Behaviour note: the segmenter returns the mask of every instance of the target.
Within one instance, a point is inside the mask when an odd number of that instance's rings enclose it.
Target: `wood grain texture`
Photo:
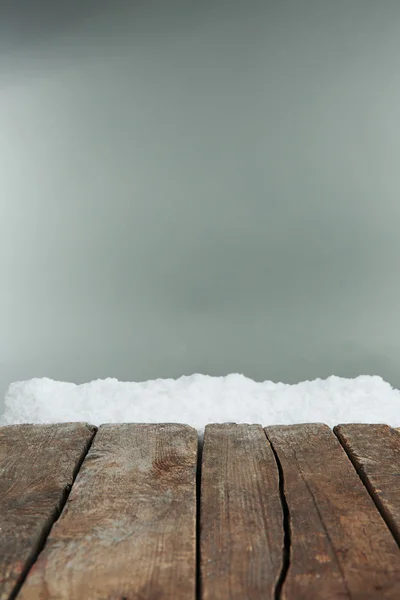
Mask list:
[[[123,424],[101,426],[76,480],[62,515],[53,528],[42,554],[30,572],[19,596],[20,600],[76,599],[195,600],[196,558],[196,490],[197,432],[188,426],[174,425]]]
[[[324,424],[300,425],[267,427],[265,431],[276,452],[283,471],[284,490],[289,512],[290,538],[290,561],[281,596],[284,600],[319,599],[323,600],[344,599],[361,600],[400,599],[400,551],[344,450],[331,430]]]
[[[386,425],[348,424],[335,427],[334,431],[343,445],[358,473],[371,495],[399,545],[400,545],[400,432]]]
[[[201,494],[200,535],[201,588],[203,600],[266,600],[273,599],[281,570],[284,544],[283,515],[280,499],[278,470],[272,450],[260,425],[212,424],[205,427],[202,467]]]
[[[52,524],[57,516],[72,483],[76,471],[94,435],[95,428],[80,423],[50,425],[15,425],[0,427],[0,600],[4,600],[11,597],[28,570]]]

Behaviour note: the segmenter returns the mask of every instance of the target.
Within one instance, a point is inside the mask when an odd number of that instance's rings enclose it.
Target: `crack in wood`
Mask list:
[[[283,470],[279,457],[275,449],[273,444],[266,433],[267,439],[270,445],[277,465],[279,477],[279,492],[281,501],[283,517],[283,524],[284,536],[282,552],[282,567],[275,588],[275,600],[280,600],[281,598],[282,590],[290,567],[291,555],[291,531],[290,512],[285,492],[285,482]]]

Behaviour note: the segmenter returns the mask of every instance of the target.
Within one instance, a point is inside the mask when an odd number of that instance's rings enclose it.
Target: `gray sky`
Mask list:
[[[400,2],[367,0],[183,1],[71,1],[65,4],[22,0],[0,10],[0,194],[2,234],[0,238],[0,397],[12,380],[43,376],[80,382],[111,375],[128,381],[195,373],[221,375],[237,371],[258,380],[270,379],[290,382],[331,375],[379,374],[399,388],[400,338],[398,334],[400,237],[400,166]]]

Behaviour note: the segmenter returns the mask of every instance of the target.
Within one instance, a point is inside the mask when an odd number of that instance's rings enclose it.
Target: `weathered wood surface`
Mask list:
[[[21,600],[76,600],[87,599],[194,600],[196,572],[196,486],[197,432],[186,425],[144,425],[124,424],[101,426],[79,473],[63,513],[53,528],[42,553],[29,574],[19,596]]]
[[[400,546],[400,432],[386,425],[352,424],[335,426],[334,431],[348,454],[362,480],[370,493],[398,543]]]
[[[290,554],[287,574],[282,589],[282,599],[287,600],[317,599],[330,600],[341,598],[356,600],[400,599],[400,550],[336,437],[326,425],[318,424],[307,425],[279,426],[266,427],[265,431],[277,454],[283,470],[284,491],[289,511],[290,537]]]
[[[284,541],[283,514],[280,499],[278,470],[272,450],[260,425],[212,424],[205,427],[202,467],[201,490],[200,538],[201,586],[203,600],[268,600],[275,598],[275,590],[281,573]]]
[[[0,427],[0,599],[5,600],[13,596],[41,546],[64,501],[77,469],[87,449],[94,434],[94,428],[84,424],[72,424],[42,425],[15,425]]]

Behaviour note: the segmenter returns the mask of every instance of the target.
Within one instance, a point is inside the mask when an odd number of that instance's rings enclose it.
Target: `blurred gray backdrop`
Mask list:
[[[126,380],[171,377],[198,372],[216,375],[239,372],[255,379],[291,382],[330,375],[378,374],[400,388],[399,293],[400,223],[400,2],[367,0],[157,0],[72,0],[66,1],[16,0],[0,7],[0,303],[0,411],[5,389],[11,381],[41,376],[80,382],[111,376]]]

